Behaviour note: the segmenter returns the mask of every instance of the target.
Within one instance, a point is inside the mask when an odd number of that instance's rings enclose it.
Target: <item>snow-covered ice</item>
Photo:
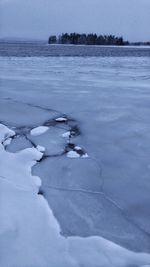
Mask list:
[[[36,147],[38,151],[43,152],[45,152],[45,147],[43,147],[39,145],[36,146],[38,147]]]
[[[66,122],[67,120],[67,119],[63,117],[60,117],[55,119],[57,122]]]
[[[116,266],[140,266],[150,265],[150,215],[149,211],[150,197],[150,185],[149,181],[150,173],[150,133],[149,116],[150,118],[149,73],[150,65],[149,58],[23,58],[1,58],[0,65],[0,174],[0,207],[1,211],[0,220],[0,266],[13,266],[32,265],[44,267],[50,264],[54,267],[73,266],[95,267]],[[47,131],[35,136],[30,132],[40,126],[47,127]],[[68,158],[67,153],[78,153],[80,147],[84,154],[77,158]],[[75,135],[63,137],[64,133],[72,131],[70,125],[76,129]],[[58,122],[56,118],[66,118]]]
[[[12,140],[12,138],[9,138],[7,139],[3,142],[4,147],[5,146],[11,145],[10,144]]]
[[[6,125],[0,124],[0,142],[5,142],[6,145],[6,141],[9,140],[10,142],[10,137],[14,136],[15,134],[16,133],[12,130],[6,128],[8,127],[4,126]]]
[[[39,126],[31,130],[30,134],[34,136],[37,136],[42,134],[46,132],[46,130],[47,132],[49,128],[45,126]]]
[[[0,217],[0,262],[1,266],[38,266],[45,267],[49,265],[51,266],[62,267],[70,266],[77,267],[81,266],[90,267],[107,267],[119,265],[120,267],[135,264],[139,266],[150,262],[150,255],[143,253],[140,254],[131,252],[116,245],[100,237],[95,237],[85,238],[75,237],[65,238],[60,235],[60,228],[51,210],[43,196],[38,194],[39,188],[41,184],[40,178],[31,175],[31,169],[42,156],[40,152],[34,148],[25,149],[17,153],[6,152],[2,144],[8,136],[14,134],[6,127],[1,125],[2,132],[0,138],[0,159],[3,161],[0,169],[0,187],[1,199],[0,206],[1,210]]]
[[[67,153],[67,157],[72,158],[77,158],[81,156],[75,151],[70,151]]]
[[[69,138],[71,134],[69,130],[68,132],[63,133],[62,136],[65,138]]]
[[[37,145],[39,145],[45,147],[46,151],[45,155],[55,155],[60,154],[64,152],[64,148],[66,144],[66,140],[64,139],[62,135],[64,132],[64,130],[60,128],[54,127],[50,126],[52,127],[47,127],[45,132],[41,134],[34,134],[34,136],[31,132],[31,135],[28,135],[29,139]],[[41,128],[44,130],[45,128]]]
[[[81,147],[77,146],[75,146],[76,151],[77,150],[81,150]]]
[[[85,154],[84,155],[83,153],[82,158],[88,158],[89,157],[87,153]]]

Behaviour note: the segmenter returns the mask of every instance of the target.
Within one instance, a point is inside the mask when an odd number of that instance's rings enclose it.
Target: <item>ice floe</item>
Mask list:
[[[46,126],[39,126],[31,130],[30,134],[33,136],[36,136],[44,134],[47,130],[48,131],[49,128]]]
[[[75,151],[70,151],[67,153],[67,157],[72,158],[79,158],[81,156]]]
[[[29,140],[35,144],[36,146],[39,145],[45,147],[45,155],[50,155],[48,156],[60,154],[64,153],[64,148],[66,144],[66,142],[65,138],[62,137],[62,135],[64,132],[64,130],[63,129],[51,126],[49,127],[47,127],[46,132],[42,133],[44,134],[36,135],[28,135]]]
[[[88,158],[89,157],[87,153],[86,153],[82,155],[82,158]]]
[[[82,150],[82,148],[78,146],[75,146],[75,149],[78,150]]]
[[[58,122],[66,122],[67,120],[68,119],[64,117],[60,117],[55,119],[57,123]]]

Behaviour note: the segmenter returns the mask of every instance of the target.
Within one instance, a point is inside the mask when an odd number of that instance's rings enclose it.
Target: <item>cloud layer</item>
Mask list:
[[[104,0],[30,0],[23,1],[15,0],[1,0],[0,7],[1,26],[0,29],[0,37],[12,37],[29,38],[46,39],[51,34],[58,34],[64,32],[70,32],[74,31],[85,32],[95,32],[105,34],[110,34],[123,35],[125,39],[134,40],[149,40],[150,10],[150,1],[148,0]]]

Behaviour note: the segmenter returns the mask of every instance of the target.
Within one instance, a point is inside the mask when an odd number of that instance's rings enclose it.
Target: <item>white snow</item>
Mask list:
[[[117,266],[121,267],[125,267],[129,265],[134,265],[139,266],[150,263],[150,255],[143,253],[134,253],[100,237],[95,237],[85,238],[75,237],[65,238],[60,235],[60,228],[51,210],[43,196],[37,194],[40,184],[40,178],[32,176],[31,171],[32,166],[43,156],[36,148],[31,148],[23,150],[18,153],[10,153],[5,151],[2,143],[8,135],[12,134],[10,130],[6,127],[1,127],[2,131],[0,137],[0,157],[1,161],[0,176],[0,194],[1,198],[0,207],[0,254],[1,252],[0,263],[1,266],[35,266],[44,267],[48,266],[59,267],[77,267],[81,266],[86,267],[113,267]]]
[[[63,117],[60,117],[55,119],[57,122],[66,122],[67,120],[67,119]]]
[[[87,153],[86,153],[81,157],[84,158],[88,158],[89,157]]]
[[[6,146],[10,144],[12,140],[12,138],[9,138],[7,139],[3,142],[4,147],[5,146]]]
[[[15,134],[16,133],[12,130],[8,129],[5,125],[1,124],[0,125],[0,142],[4,142],[5,141],[11,137],[13,137]]]
[[[75,148],[77,151],[81,151],[83,149],[79,146],[75,146]],[[82,158],[88,158],[89,157],[87,153],[86,153],[82,155]]]
[[[67,138],[71,137],[70,136],[70,131],[64,133],[63,132],[62,137]]]
[[[38,151],[43,152],[45,152],[46,148],[45,150],[45,147],[38,145],[36,146],[38,147],[36,147]]]
[[[79,158],[81,156],[75,151],[70,151],[67,153],[67,157],[70,158]]]
[[[81,150],[81,147],[79,146],[75,146],[76,151],[77,150]]]
[[[45,126],[39,126],[31,130],[30,134],[33,136],[38,136],[44,134],[47,130],[48,132],[49,127]]]

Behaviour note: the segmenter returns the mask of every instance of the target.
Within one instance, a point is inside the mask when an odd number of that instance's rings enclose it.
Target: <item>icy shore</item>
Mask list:
[[[41,182],[39,177],[32,176],[31,169],[44,155],[35,148],[28,148],[15,153],[11,153],[5,150],[3,143],[9,138],[13,137],[16,133],[0,123],[0,160],[1,164],[0,171],[0,193],[1,197],[0,206],[1,211],[0,216],[0,265],[9,267],[16,266],[32,266],[47,267],[45,266],[62,267],[71,266],[76,267],[80,266],[89,267],[96,267],[124,266],[133,265],[140,266],[150,263],[150,255],[143,253],[133,253],[103,238],[99,237],[82,238],[78,237],[67,238],[60,236],[60,227],[53,214],[44,197],[38,193]]]

